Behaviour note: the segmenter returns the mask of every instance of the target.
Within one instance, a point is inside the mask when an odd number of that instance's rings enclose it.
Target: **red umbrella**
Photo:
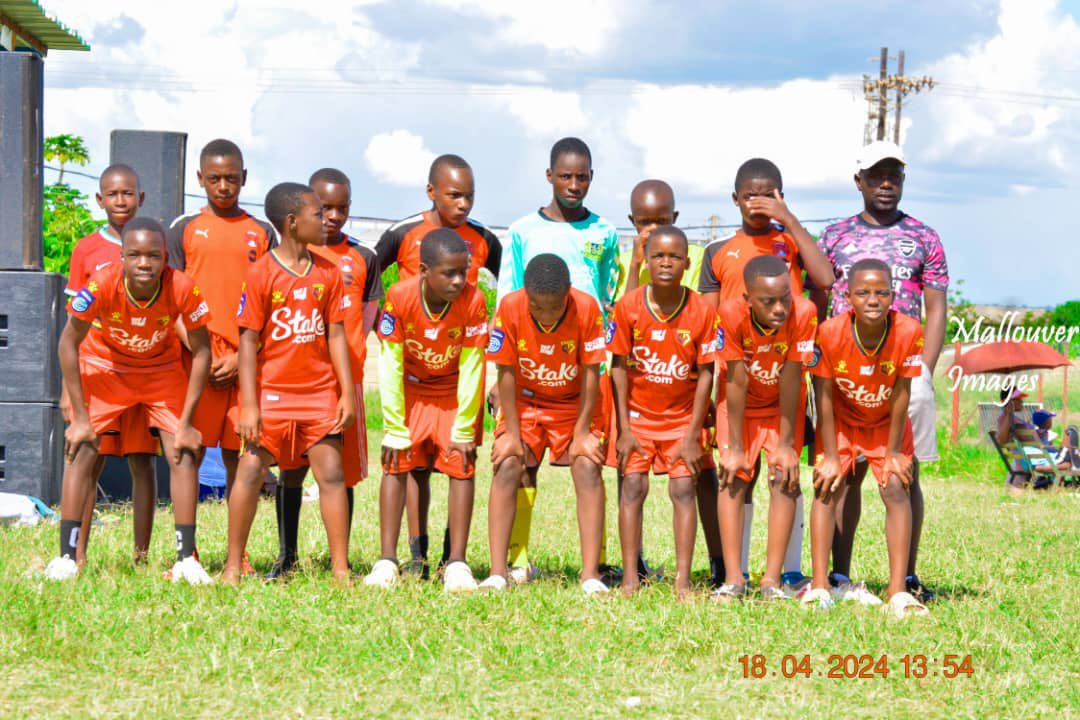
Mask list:
[[[954,366],[959,366],[965,374],[993,373],[1006,374],[1035,369],[1048,369],[1070,365],[1068,358],[1043,343],[1035,342],[1025,342],[1002,341],[983,344],[962,354],[957,357]]]

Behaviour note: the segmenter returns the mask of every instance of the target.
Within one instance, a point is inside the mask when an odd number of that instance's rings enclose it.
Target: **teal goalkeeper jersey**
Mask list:
[[[567,263],[573,287],[596,298],[603,312],[612,301],[618,277],[618,236],[615,226],[593,213],[583,220],[575,222],[557,222],[548,219],[538,210],[514,222],[509,228],[508,244],[504,247],[498,282],[498,300],[523,286],[524,272],[530,260],[539,254],[551,253],[559,256]]]

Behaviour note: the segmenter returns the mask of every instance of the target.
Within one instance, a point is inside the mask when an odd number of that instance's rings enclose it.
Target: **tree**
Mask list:
[[[59,165],[59,176],[56,184],[63,184],[65,164],[72,163],[85,167],[90,161],[89,153],[81,136],[68,134],[47,137],[44,143],[44,158],[48,161],[56,161]]]
[[[76,242],[83,237],[92,233],[100,227],[101,223],[94,219],[87,203],[87,196],[62,182],[63,168],[66,163],[72,162],[84,166],[89,163],[90,158],[82,138],[76,135],[60,135],[47,138],[45,142],[45,157],[60,162],[61,174],[56,184],[45,185],[43,193],[43,231],[44,269],[49,272],[68,273],[71,253]]]

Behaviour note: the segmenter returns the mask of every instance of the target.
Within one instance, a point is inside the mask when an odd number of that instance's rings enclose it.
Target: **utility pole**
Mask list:
[[[867,101],[867,121],[864,133],[864,145],[874,140],[884,140],[888,134],[886,128],[889,108],[888,90],[895,90],[894,113],[892,128],[892,139],[896,144],[900,144],[900,125],[903,100],[906,95],[932,89],[936,83],[931,77],[911,78],[904,75],[905,61],[905,54],[903,50],[899,50],[897,74],[888,75],[888,48],[881,48],[879,78],[871,81],[871,76],[864,74],[864,95]]]
[[[710,227],[709,236],[710,238],[709,243],[713,242],[717,239],[719,222],[720,219],[718,215],[713,214],[708,218]]]
[[[885,139],[885,134],[887,107],[888,52],[888,47],[882,47],[880,55],[879,97],[878,101],[877,128],[876,139],[880,141]]]
[[[897,85],[895,89],[895,114],[893,130],[893,141],[896,145],[900,145],[900,136],[901,114],[903,91],[900,85]],[[898,56],[897,73],[900,78],[904,78],[904,73],[905,55],[904,50],[900,50]]]

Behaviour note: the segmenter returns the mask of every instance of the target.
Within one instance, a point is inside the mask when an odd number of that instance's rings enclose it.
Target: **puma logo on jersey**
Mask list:
[[[208,239],[209,235],[209,232],[207,228],[203,228],[201,229],[197,229],[193,231],[193,235],[197,236],[201,236]]]
[[[731,250],[727,251],[727,255],[736,258],[737,260],[742,249],[734,249],[736,250]]]

